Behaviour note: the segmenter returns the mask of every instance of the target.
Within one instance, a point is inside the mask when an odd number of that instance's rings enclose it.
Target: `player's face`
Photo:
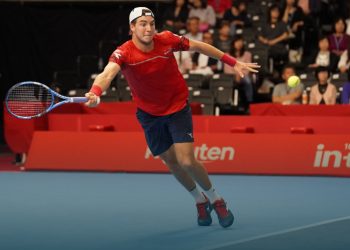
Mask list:
[[[140,42],[147,45],[152,43],[155,32],[155,21],[153,17],[149,16],[142,16],[137,19],[135,25],[131,24],[130,28],[132,32]]]

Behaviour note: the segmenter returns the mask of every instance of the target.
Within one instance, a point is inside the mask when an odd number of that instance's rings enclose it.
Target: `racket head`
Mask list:
[[[53,91],[45,85],[41,83],[30,81],[19,83],[11,87],[7,93],[5,101],[6,107],[9,113],[17,118],[24,119],[30,119],[41,116],[51,110],[54,104],[55,99],[55,95]]]

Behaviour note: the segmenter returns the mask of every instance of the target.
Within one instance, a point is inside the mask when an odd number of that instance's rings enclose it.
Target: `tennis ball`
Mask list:
[[[293,88],[297,86],[297,84],[298,86],[300,82],[300,78],[298,76],[292,75],[294,76],[289,77],[287,81],[289,87]]]

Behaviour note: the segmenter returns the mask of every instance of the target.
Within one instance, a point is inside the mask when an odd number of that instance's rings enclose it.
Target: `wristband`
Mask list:
[[[102,94],[102,90],[100,86],[96,85],[92,85],[91,90],[90,88],[89,92],[93,93],[97,96],[101,96]]]
[[[227,54],[224,54],[220,60],[224,63],[229,65],[230,66],[234,67],[236,63],[237,62],[235,58]]]

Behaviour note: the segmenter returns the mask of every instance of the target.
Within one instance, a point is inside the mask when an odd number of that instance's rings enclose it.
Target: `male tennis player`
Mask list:
[[[221,226],[228,227],[233,223],[234,217],[223,198],[217,194],[210,181],[207,172],[201,163],[195,159],[194,155],[192,117],[191,111],[188,101],[188,89],[186,83],[179,70],[173,52],[181,50],[187,50],[196,51],[217,59],[232,66],[243,77],[242,69],[247,69],[252,72],[257,72],[258,65],[254,63],[241,63],[228,55],[208,44],[188,39],[182,36],[178,36],[168,31],[155,33],[155,19],[152,11],[145,7],[137,7],[132,10],[129,16],[130,30],[132,34],[132,39],[124,43],[113,52],[103,72],[97,76],[90,91],[86,95],[89,99],[87,105],[91,107],[96,106],[101,93],[109,87],[112,80],[117,74],[121,70],[129,84],[134,100],[137,105],[137,117],[144,130],[147,143],[154,157],[159,155],[179,182],[191,193],[195,200],[198,212],[198,226],[208,226],[212,223],[211,212],[213,208],[216,212]],[[204,194],[197,188],[196,183],[204,190]]]

